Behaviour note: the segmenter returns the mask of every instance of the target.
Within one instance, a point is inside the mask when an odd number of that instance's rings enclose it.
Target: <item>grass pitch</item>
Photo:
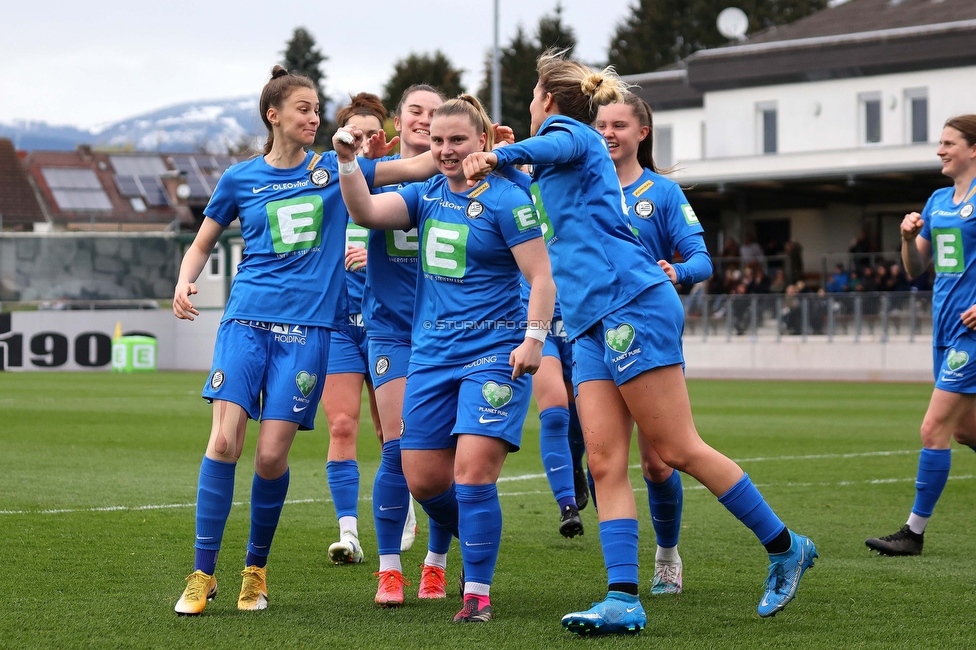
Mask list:
[[[359,447],[361,475],[360,532],[368,557],[365,565],[334,567],[325,554],[338,532],[324,473],[328,437],[321,412],[318,431],[300,433],[291,453],[292,483],[269,564],[270,609],[249,614],[235,610],[248,527],[247,509],[256,426],[252,426],[237,474],[237,488],[218,569],[219,595],[200,618],[178,618],[172,609],[192,568],[195,486],[210,424],[210,408],[199,396],[205,374],[0,373],[0,547],[5,555],[0,580],[0,647],[150,647],[536,648],[588,643],[603,647],[746,648],[823,648],[964,647],[972,645],[976,539],[972,536],[976,455],[956,445],[950,480],[927,533],[925,554],[916,558],[883,558],[869,553],[862,540],[898,530],[911,507],[919,441],[918,430],[931,390],[930,385],[778,382],[693,381],[690,386],[698,428],[708,442],[742,464],[786,524],[816,540],[821,557],[803,580],[796,600],[773,620],[755,614],[768,559],[756,539],[692,479],[684,476],[685,502],[680,552],[684,561],[684,593],[677,597],[649,597],[654,541],[638,469],[631,471],[641,513],[642,597],[650,623],[640,637],[579,640],[560,629],[559,617],[603,597],[606,583],[594,509],[584,509],[585,536],[567,541],[557,534],[558,512],[541,469],[536,411],[527,418],[522,451],[509,457],[499,484],[504,518],[503,540],[492,596],[498,619],[486,625],[452,625],[460,600],[453,587],[461,564],[456,543],[449,558],[449,599],[438,602],[417,601],[416,588],[425,548],[426,517],[416,544],[402,559],[410,586],[404,607],[380,610],[373,603],[377,563],[369,497],[380,451],[365,411]]]

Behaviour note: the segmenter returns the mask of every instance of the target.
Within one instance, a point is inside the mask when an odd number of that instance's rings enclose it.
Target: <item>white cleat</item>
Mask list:
[[[350,533],[344,533],[339,541],[330,545],[328,552],[329,559],[336,565],[363,563],[364,559],[364,554],[357,536]]]

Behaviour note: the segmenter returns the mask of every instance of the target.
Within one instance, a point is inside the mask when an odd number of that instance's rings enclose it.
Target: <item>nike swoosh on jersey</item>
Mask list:
[[[483,424],[502,421],[505,418],[497,418],[485,419],[485,415],[482,415],[479,419],[479,423]]]
[[[617,368],[618,372],[622,372],[624,371],[638,361],[638,359],[635,359],[624,365],[618,365]]]
[[[293,406],[293,412],[297,413],[303,411],[308,408],[308,405],[302,406],[304,407],[299,408],[297,404]]]
[[[441,200],[442,197],[439,196],[435,197],[429,197],[425,194],[421,197],[426,201],[437,201]]]
[[[266,189],[270,188],[271,184],[258,188],[252,187],[252,192],[253,194],[257,194]]]

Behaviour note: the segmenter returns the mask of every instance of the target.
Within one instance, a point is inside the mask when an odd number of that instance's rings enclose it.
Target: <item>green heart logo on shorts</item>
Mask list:
[[[303,396],[307,398],[313,390],[316,384],[317,376],[308,372],[303,370],[296,375],[296,383]]]
[[[968,353],[964,351],[958,351],[951,348],[947,356],[947,366],[951,371],[955,371],[964,366],[968,363],[969,357]]]
[[[513,396],[512,388],[508,385],[504,384],[500,385],[492,381],[483,384],[482,392],[483,396],[490,405],[495,408],[500,408],[510,402]]]
[[[606,330],[605,337],[606,342],[609,347],[618,352],[622,353],[627,351],[633,342],[635,335],[635,330],[630,324],[624,323],[615,328]]]

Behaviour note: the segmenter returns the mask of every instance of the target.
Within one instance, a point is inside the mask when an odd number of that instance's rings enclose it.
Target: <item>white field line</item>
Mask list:
[[[43,515],[66,514],[86,512],[132,512],[195,507],[196,503],[177,503],[175,504],[154,504],[138,506],[115,506],[34,510],[0,510],[0,515],[13,515],[36,514]],[[845,454],[825,454],[794,456],[764,457],[741,459],[736,459],[736,463],[829,459],[839,459],[916,454],[919,450],[896,450]],[[893,478],[856,481],[824,482],[794,482],[757,484],[757,487],[797,487],[866,485],[905,482],[914,482],[915,478]],[[498,478],[498,483],[541,479],[547,476],[543,473],[502,477]],[[499,492],[499,497],[509,497],[548,494],[549,490],[533,490],[535,491]],[[286,500],[288,504],[330,503],[333,499],[327,498]],[[971,474],[961,476],[950,476],[949,480],[970,480],[976,477]],[[685,491],[696,490],[705,490],[704,485],[685,486]],[[358,499],[364,502],[372,502],[371,494]],[[249,505],[247,501],[234,501],[233,506]],[[646,491],[645,488],[635,488],[635,492]],[[639,468],[639,465],[630,465],[631,469]]]

